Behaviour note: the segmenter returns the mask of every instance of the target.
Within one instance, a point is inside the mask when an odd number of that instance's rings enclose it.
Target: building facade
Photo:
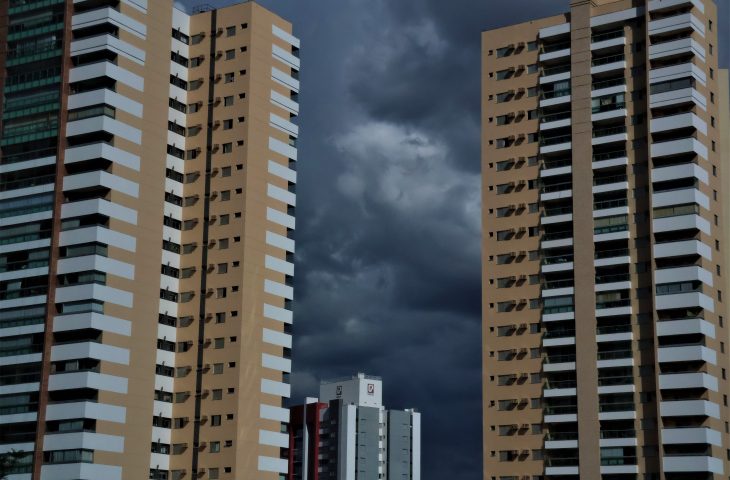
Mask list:
[[[706,0],[572,0],[569,13],[483,32],[483,336],[484,478],[490,480],[593,479],[616,480],[717,480],[730,476],[728,410],[728,299],[728,209],[728,73],[718,69],[718,29],[728,28],[727,18],[719,20],[714,2]]]
[[[0,452],[22,451],[8,479],[282,479],[288,470],[286,461],[291,334],[297,140],[299,43],[289,23],[253,2],[187,13],[173,7],[172,0],[12,0],[0,2],[0,286]]]
[[[322,382],[320,389],[320,398],[308,398],[305,403],[291,408],[288,480],[369,480],[373,479],[394,480],[420,480],[420,466],[421,450],[420,446],[421,426],[420,414],[413,409],[399,410],[386,410],[382,403],[382,379],[360,373],[356,376]]]

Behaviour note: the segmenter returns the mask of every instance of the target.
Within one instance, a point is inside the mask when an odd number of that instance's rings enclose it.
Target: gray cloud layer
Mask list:
[[[262,4],[294,22],[297,36],[302,39],[302,104],[299,172],[294,361],[294,400],[317,393],[318,380],[362,371],[384,376],[385,405],[396,408],[417,407],[422,411],[424,426],[424,480],[454,479],[471,480],[481,479],[480,264],[479,185],[480,31],[566,11],[568,0],[299,0],[261,0]]]

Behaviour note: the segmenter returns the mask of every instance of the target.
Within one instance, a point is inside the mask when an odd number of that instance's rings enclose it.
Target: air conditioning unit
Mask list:
[[[525,281],[527,279],[527,275],[526,275],[522,274],[524,275],[519,275],[518,280],[521,281]]]
[[[525,209],[527,206],[527,204],[525,203],[520,203],[519,206],[520,209]]]
[[[525,227],[520,227],[517,232],[520,233],[525,233],[527,230],[527,228]]]
[[[529,403],[529,399],[527,398],[521,398],[519,402],[520,404],[525,405]]]
[[[518,162],[524,162],[526,161],[526,157],[525,156],[521,156],[519,157],[518,158]]]
[[[510,136],[506,138],[510,141],[515,141],[516,137],[515,135],[510,135]]]
[[[519,255],[521,256],[525,256],[527,253],[526,251],[522,250],[523,251],[519,251]]]
[[[516,210],[517,206],[515,204],[511,204],[508,206],[509,210]]]
[[[513,251],[514,252],[509,252],[509,256],[514,257],[516,257],[517,256],[517,252]]]
[[[521,117],[525,115],[526,114],[525,110],[519,110],[517,114],[517,115]]]
[[[518,42],[517,44],[517,48],[524,48],[526,45],[526,43],[524,42]]]
[[[520,329],[527,329],[528,325],[527,323],[521,323],[520,325]]]
[[[218,73],[220,74],[216,74],[214,78],[215,78],[215,81],[220,81],[222,78],[222,74]]]
[[[519,182],[517,183],[519,186],[523,186],[527,184],[527,181],[525,180],[519,180]]]
[[[525,372],[521,372],[519,375],[519,378],[526,378],[530,375],[529,374]]]
[[[521,87],[517,89],[517,93],[520,94],[524,94],[526,91],[527,90],[523,87]]]
[[[530,451],[526,449],[525,449],[521,451],[521,455],[524,456],[525,456],[529,455]]]
[[[519,353],[522,354],[526,354],[528,351],[528,349],[524,347],[523,347],[519,349]],[[529,374],[525,373],[524,376],[526,376]]]
[[[527,299],[523,298],[522,297],[519,301],[520,304],[525,304],[527,303]]]
[[[524,430],[528,429],[530,428],[530,424],[521,424],[520,428]]]

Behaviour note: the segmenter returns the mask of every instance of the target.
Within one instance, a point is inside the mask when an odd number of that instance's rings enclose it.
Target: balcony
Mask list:
[[[686,77],[690,77],[693,78],[702,85],[706,85],[706,81],[707,73],[701,68],[688,61],[687,63],[682,63],[665,67],[650,69],[649,76],[650,84],[660,83]]]
[[[662,11],[687,7],[695,7],[699,12],[704,13],[705,9],[702,0],[650,0],[648,4],[648,10],[651,12]]]
[[[713,391],[718,391],[718,379],[715,377],[706,373],[698,372],[694,373],[659,374],[659,389],[665,390],[707,389]]]
[[[546,249],[573,246],[572,230],[565,230],[567,231],[555,232],[547,232],[542,235],[541,240],[541,248]]]
[[[562,183],[556,183],[547,185],[543,185],[540,189],[540,200],[544,202],[552,200],[563,199],[572,197],[572,182],[564,182]]]
[[[543,283],[541,291],[542,298],[549,297],[571,295],[574,293],[574,283],[572,279],[567,280],[562,280],[546,282]]]
[[[569,271],[573,269],[573,254],[564,254],[555,256],[543,257],[541,263],[541,270],[543,273],[547,273],[563,271]]]
[[[592,35],[591,40],[591,50],[600,50],[609,48],[613,48],[626,45],[625,33],[623,28],[615,30]]]
[[[701,292],[692,292],[690,293],[678,293],[667,295],[655,295],[655,308],[658,310],[669,310],[687,308],[702,308],[714,313],[714,302],[712,298]]]
[[[571,101],[571,89],[565,89],[561,90],[546,91],[542,92],[540,96],[539,106],[542,108],[563,104],[569,104]]]
[[[542,131],[557,128],[567,127],[571,125],[571,111],[564,111],[562,112],[540,116],[540,130]]]
[[[720,418],[720,409],[718,404],[705,400],[683,400],[679,401],[660,401],[660,415],[663,417],[689,417],[694,416],[705,417]]]
[[[686,267],[681,267],[663,268],[655,270],[654,274],[655,280],[655,284],[675,284],[679,282],[701,282],[709,286],[713,286],[713,273],[699,266],[688,266]],[[678,290],[672,289],[672,293],[678,293],[688,291],[684,289]]]
[[[658,168],[651,169],[651,182],[656,183],[694,178],[707,185],[709,184],[709,172],[695,163],[684,163],[686,164],[681,164]]]
[[[549,224],[553,224],[567,222],[572,222],[572,207],[557,207],[553,208],[546,208],[541,218],[540,223],[544,225]]]
[[[573,371],[575,371],[576,366],[575,362],[576,358],[575,354],[562,354],[558,355],[549,355],[545,357],[545,362],[543,365],[543,372]]]
[[[571,66],[568,62],[568,64],[561,65],[542,69],[541,71],[540,84],[547,84],[570,79]]]
[[[540,171],[540,178],[570,174],[572,170],[572,160],[569,158],[561,158],[559,159],[544,159],[542,162],[542,167]]]
[[[707,100],[705,96],[700,93],[693,87],[682,88],[650,94],[649,104],[651,109],[671,107],[692,104],[706,112],[707,106]]]
[[[578,432],[549,432],[545,437],[545,441],[544,448],[552,450],[557,449],[578,448]]]
[[[614,95],[620,93],[624,93],[628,91],[625,76],[619,76],[621,77],[593,82],[591,87],[592,89],[591,97],[599,97],[607,95]]]
[[[636,418],[635,404],[632,402],[611,402],[609,403],[599,403],[599,420],[623,420]]]
[[[701,61],[705,63],[705,48],[697,41],[690,37],[654,44],[649,47],[649,60],[665,59],[692,54]]]
[[[598,267],[616,265],[620,264],[631,263],[631,259],[629,250],[625,248],[620,249],[596,250],[594,254],[594,265]]]
[[[544,154],[548,153],[552,153],[562,151],[567,151],[571,149],[572,135],[560,135],[562,136],[548,137],[544,137],[540,139],[540,152]]]
[[[570,41],[568,41],[551,44],[546,45],[542,47],[541,52],[539,56],[539,61],[543,62],[560,58],[565,57],[570,55]]]
[[[625,299],[615,300],[596,303],[596,317],[603,317],[621,315],[628,315],[632,314],[631,299]]]
[[[661,432],[662,445],[689,444],[707,444],[721,447],[722,443],[721,432],[710,428],[700,427],[694,428],[691,427],[687,428],[663,428]]]
[[[616,54],[607,56],[594,58],[592,61],[591,74],[594,75],[608,72],[616,70],[625,70],[627,67],[627,63],[624,54]]]
[[[595,291],[597,292],[618,290],[631,289],[630,274],[628,273],[621,273],[619,274],[596,275],[595,280]]]
[[[703,37],[705,36],[705,25],[692,13],[681,14],[649,21],[649,36],[662,35],[690,31],[695,31]]]
[[[665,455],[662,459],[664,472],[671,473],[679,473],[684,472],[694,474],[701,472],[710,472],[718,474],[723,474],[723,459],[707,456],[685,455],[677,456],[673,456]]]
[[[684,113],[682,114],[674,115],[652,119],[650,123],[650,133],[657,133],[683,129],[694,129],[700,132],[704,135],[707,135],[707,124],[697,115],[693,113]]]
[[[657,336],[692,335],[700,334],[711,338],[715,338],[715,326],[702,318],[686,318],[682,319],[677,319],[660,321],[656,325],[656,330]]]
[[[592,192],[595,194],[624,190],[628,190],[628,178],[626,174],[618,174],[616,175],[598,175],[594,176]]]
[[[653,224],[654,233],[689,230],[698,230],[710,235],[711,233],[711,226],[708,220],[699,215],[698,211],[693,212],[688,212],[684,206],[673,207],[667,207],[672,210],[660,216],[654,215]],[[692,205],[698,209],[698,206]]]
[[[694,344],[689,345],[673,346],[659,346],[658,351],[658,359],[659,363],[688,362],[706,362],[715,365],[717,361],[717,355],[714,350],[702,345]]]
[[[610,216],[629,213],[628,202],[627,198],[621,198],[617,199],[594,202],[593,207],[593,217],[597,218],[606,216]]]
[[[627,130],[625,125],[599,129],[593,131],[592,145],[601,145],[614,142],[626,142],[628,138]]]
[[[600,430],[600,447],[624,447],[637,446],[638,444],[636,436],[636,431],[633,429],[625,429],[623,430]],[[610,465],[603,463],[604,459],[602,459],[602,465]]]

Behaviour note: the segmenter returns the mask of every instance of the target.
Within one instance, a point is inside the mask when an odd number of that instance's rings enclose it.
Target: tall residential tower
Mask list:
[[[299,45],[290,24],[251,1],[219,9],[199,8],[189,14],[173,7],[172,0],[8,0],[0,2],[0,424],[0,452],[22,451],[9,480],[280,479],[288,471],[286,458],[292,310],[293,240],[298,127],[292,121],[298,112]]]
[[[730,476],[729,377],[728,260],[729,141],[727,72],[718,69],[718,29],[730,28],[727,18],[718,20],[716,5],[709,0],[572,0],[569,13],[483,33],[483,344],[484,478],[488,480],[718,480]]]

